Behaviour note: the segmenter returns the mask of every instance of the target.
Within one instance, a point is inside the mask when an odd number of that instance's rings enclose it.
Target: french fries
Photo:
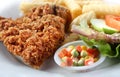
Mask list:
[[[113,5],[101,4],[97,5],[99,4],[92,4],[88,5],[84,5],[82,10],[82,14],[83,13],[91,11],[94,11],[96,13],[97,17],[103,17],[107,14],[118,15],[120,15],[120,5]]]
[[[63,0],[33,0],[32,3],[36,3],[43,2],[50,2],[56,4],[65,6]]]
[[[103,4],[105,2],[102,0],[75,0],[82,8],[84,5],[93,4]]]
[[[72,16],[72,20],[73,19],[82,13],[82,9],[77,3],[75,0],[63,0],[63,1],[67,8],[68,7],[69,8]]]

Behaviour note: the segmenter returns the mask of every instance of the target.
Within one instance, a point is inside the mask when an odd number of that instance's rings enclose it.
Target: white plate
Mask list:
[[[29,67],[23,64],[16,59],[10,54],[8,52],[5,47],[4,47],[2,43],[0,43],[0,77],[46,77],[50,76],[55,77],[94,77],[92,76],[97,77],[118,77],[120,76],[119,71],[120,73],[120,64],[119,62],[120,60],[112,59],[108,59],[99,67],[95,70],[90,72],[82,73],[78,72],[74,73],[69,71],[67,71],[61,68],[56,64],[55,63],[53,59],[54,58],[52,58],[47,61],[46,62],[40,70],[36,70]],[[14,18],[19,17],[20,12],[19,9],[19,5],[21,0],[0,0],[0,16],[10,17]],[[119,0],[115,0],[117,1]]]

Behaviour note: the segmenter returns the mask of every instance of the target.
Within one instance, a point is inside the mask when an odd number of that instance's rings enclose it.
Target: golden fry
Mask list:
[[[74,0],[63,0],[64,4],[65,2],[66,7],[68,7],[71,13],[73,19],[81,14],[82,10],[82,8],[78,5],[80,4],[76,4],[78,3]]]
[[[33,0],[32,3],[36,3],[45,2],[51,2],[55,4],[64,5],[63,0]]]
[[[105,2],[102,0],[75,0],[81,7],[85,5],[92,4],[103,4]]]
[[[102,17],[106,15],[107,14],[120,15],[120,5],[113,5],[101,4],[97,5],[99,4],[92,4],[90,5],[84,5],[82,10],[82,14],[83,13],[91,11],[94,11],[98,17]]]

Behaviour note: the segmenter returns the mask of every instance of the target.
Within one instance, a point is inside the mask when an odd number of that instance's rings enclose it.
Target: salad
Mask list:
[[[80,35],[80,39],[81,39],[87,43],[88,45],[92,47],[93,46],[97,47],[101,54],[103,54],[105,56],[112,58],[120,58],[120,32],[119,34],[120,30],[120,16],[110,15],[105,15],[105,17],[103,18],[97,18],[95,13],[92,11],[90,11],[90,12],[82,14],[83,15],[79,16],[75,19],[73,21],[71,25],[72,25],[72,27],[71,31]]]
[[[100,55],[98,49],[96,48],[90,48],[84,45],[80,45],[74,46],[75,45],[71,45],[65,48],[62,48],[58,55],[61,60],[61,66],[88,66],[94,63],[99,60]]]

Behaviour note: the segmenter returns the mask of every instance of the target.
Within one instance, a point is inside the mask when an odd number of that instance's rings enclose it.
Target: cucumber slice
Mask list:
[[[103,27],[104,27],[103,23],[99,23],[103,21],[102,20],[96,19],[91,19],[90,21],[92,25],[93,29],[94,29],[100,32],[103,31]]]
[[[119,32],[119,31],[113,28],[109,27],[104,27],[106,28],[103,28],[104,33],[111,34]]]

